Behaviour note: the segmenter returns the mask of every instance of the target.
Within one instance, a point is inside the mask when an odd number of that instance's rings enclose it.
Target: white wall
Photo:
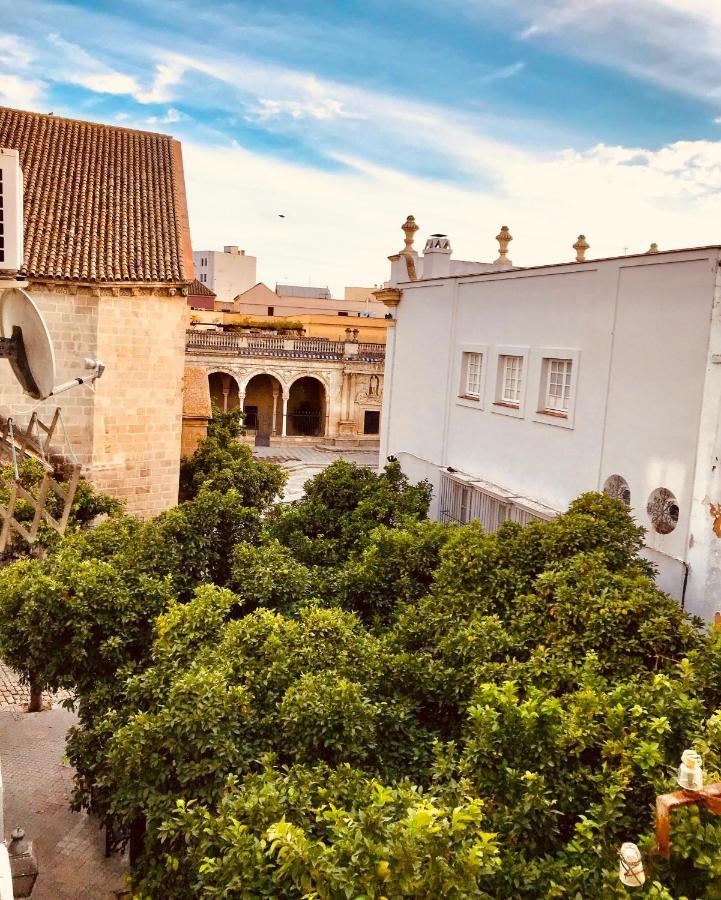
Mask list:
[[[196,274],[199,280],[216,293],[219,300],[230,302],[236,296],[252,287],[257,283],[256,272],[256,257],[239,252],[201,251],[193,251],[193,256]],[[200,276],[206,274],[206,281]],[[206,259],[208,264],[203,264]]]
[[[646,506],[650,492],[664,486],[674,493],[681,509],[678,525],[670,535],[648,534],[649,547],[676,560],[687,560],[692,508],[700,501],[694,483],[704,387],[707,376],[709,333],[718,251],[713,249],[636,257],[405,284],[397,315],[394,355],[387,357],[387,412],[382,443],[385,453],[398,455],[409,473],[435,474],[438,466],[450,466],[562,511],[581,492],[601,489],[607,476],[619,473],[629,482],[633,511],[638,522],[650,529]],[[550,355],[563,350],[574,358],[575,408],[565,427],[537,416],[543,350]],[[498,352],[505,346],[521,348],[526,355],[526,388],[521,416],[506,415],[494,403]],[[480,404],[458,400],[462,348],[485,349],[485,390]],[[719,404],[707,413],[714,421],[707,456],[716,437]],[[669,562],[669,583],[676,583],[683,568]],[[721,593],[721,543],[718,539],[718,577]],[[712,523],[707,506],[703,513],[706,533]],[[721,482],[715,500],[721,504]]]

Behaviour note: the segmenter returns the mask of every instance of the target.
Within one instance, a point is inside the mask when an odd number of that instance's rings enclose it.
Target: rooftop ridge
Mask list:
[[[145,129],[133,128],[119,124],[114,124],[99,122],[51,113],[44,113],[8,106],[0,105],[0,112],[7,111],[27,116],[72,124],[116,131],[120,131],[163,138],[171,140],[176,140],[173,136],[163,132],[157,132]]]

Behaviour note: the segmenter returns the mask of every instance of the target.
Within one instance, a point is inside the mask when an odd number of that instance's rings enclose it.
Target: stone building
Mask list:
[[[206,409],[209,401],[221,409],[243,408],[247,432],[260,443],[296,442],[359,445],[377,445],[383,389],[384,343],[304,337],[289,337],[195,330],[190,329],[187,336],[186,379],[187,404],[184,422],[184,449],[189,453],[200,434],[198,410]]]
[[[126,500],[129,512],[152,515],[177,503],[181,431],[187,286],[194,276],[180,143],[168,136],[0,108],[0,147],[17,149],[24,178],[24,258],[18,276],[45,316],[55,346],[58,380],[65,381],[82,373],[84,357],[100,357],[107,369],[94,390],[84,385],[61,396],[60,401],[70,441],[84,473],[96,487]],[[0,407],[20,420],[34,408],[53,410],[57,405],[52,398],[37,405],[22,394],[6,368],[0,369]]]
[[[553,516],[584,491],[605,491],[627,502],[636,521],[647,529],[645,554],[657,565],[659,584],[695,613],[711,619],[721,605],[721,246],[659,251],[654,244],[645,252],[609,259],[587,259],[588,241],[579,235],[571,261],[521,268],[508,260],[509,230],[499,232],[500,254],[494,262],[454,261],[448,236],[432,234],[422,255],[413,250],[414,221],[406,222],[406,247],[391,257],[391,283],[375,295],[394,312],[389,332],[380,458],[395,454],[411,478],[430,478],[435,488],[432,511],[437,518],[462,522],[479,518],[489,531],[508,518],[522,523]]]

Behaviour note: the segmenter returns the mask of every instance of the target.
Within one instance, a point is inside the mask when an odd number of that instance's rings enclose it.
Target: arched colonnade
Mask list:
[[[322,436],[328,434],[328,385],[317,375],[298,373],[286,381],[279,377],[276,373],[260,370],[241,377],[229,369],[216,368],[207,372],[212,403],[226,412],[240,407],[245,411],[245,426],[248,431],[271,436]]]

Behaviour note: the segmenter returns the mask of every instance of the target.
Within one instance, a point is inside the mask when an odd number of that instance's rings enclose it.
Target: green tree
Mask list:
[[[196,450],[192,456],[181,460],[180,481],[180,500],[193,500],[201,490],[223,492],[234,489],[241,498],[244,505],[259,509],[267,506],[277,497],[285,482],[286,476],[278,466],[254,459],[250,446],[239,442],[241,412],[237,410],[224,414],[216,411],[209,424],[207,436],[200,441]]]
[[[352,551],[360,552],[369,541],[371,532],[378,526],[401,527],[427,517],[432,487],[426,481],[412,486],[397,462],[389,463],[380,475],[369,469],[339,459],[306,483],[304,497],[289,506],[274,509],[269,528],[271,535],[287,546],[298,560],[306,565],[337,566],[346,561]]]

